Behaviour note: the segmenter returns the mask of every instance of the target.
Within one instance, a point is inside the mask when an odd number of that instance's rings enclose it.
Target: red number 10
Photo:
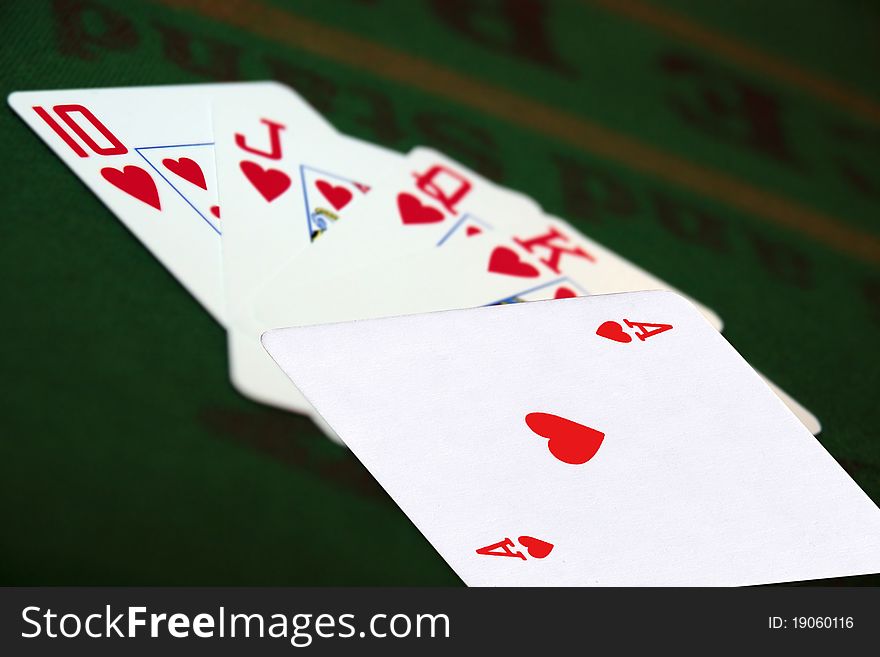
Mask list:
[[[84,106],[75,104],[68,104],[64,105],[57,105],[52,108],[58,116],[96,155],[117,155],[124,154],[129,151],[92,112]],[[33,106],[34,110],[65,143],[80,157],[88,157],[88,153],[67,133],[42,106]],[[100,146],[72,117],[73,112],[81,115],[110,142],[111,146],[107,147]]]

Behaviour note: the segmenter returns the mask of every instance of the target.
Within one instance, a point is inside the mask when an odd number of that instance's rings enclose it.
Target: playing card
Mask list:
[[[308,107],[292,90],[274,82],[16,92],[10,95],[7,102],[49,146],[221,324],[225,318],[220,243],[222,227],[215,180],[210,101],[223,99],[230,103],[283,103]],[[314,124],[328,124],[315,113]]]
[[[621,292],[660,289],[678,290],[582,234],[576,229],[557,217],[545,216],[541,222],[533,222],[512,233],[504,244],[510,253],[509,257],[534,256],[535,266],[567,277],[573,285],[555,290],[556,297],[616,293]],[[469,217],[455,223],[439,241],[440,247],[460,240],[494,238],[499,233],[492,224],[484,220],[477,222]],[[765,378],[766,382],[815,436],[821,431],[821,424],[813,414],[779,387]],[[711,310],[695,302],[709,322],[720,331],[723,325],[720,317]],[[549,298],[545,287],[520,297],[524,302]]]
[[[407,157],[353,139],[288,128],[297,120],[280,112],[270,116],[257,106],[227,110],[220,103],[215,109],[215,130],[218,136],[218,163],[221,194],[227,209],[225,219],[230,225],[223,240],[229,309],[234,318],[229,338],[232,381],[240,391],[260,401],[305,413],[310,408],[269,358],[258,341],[263,331],[276,326],[254,312],[254,291],[288,254],[284,265],[274,275],[279,296],[268,299],[272,307],[285,312],[316,312],[337,302],[331,297],[315,296],[327,280],[335,280],[344,273],[389,260],[395,261],[424,248],[432,248],[442,227],[401,221],[396,198],[402,194],[421,194],[412,172],[437,170],[437,185],[447,185],[447,174],[464,187],[453,201],[458,212],[478,211],[482,214],[534,219],[541,216],[536,204],[522,195],[499,188],[464,167],[428,149],[414,149]],[[241,143],[262,134],[259,150],[278,156],[278,160],[243,151]],[[266,197],[255,182],[265,177],[282,185]],[[438,286],[445,271],[436,266],[430,270],[437,278],[421,277],[429,285]],[[307,286],[309,300],[297,296],[296,287]],[[247,125],[258,131],[250,138],[241,126]],[[383,284],[379,279],[370,281],[373,290],[379,290]],[[424,232],[414,235],[407,230],[434,230],[433,237]],[[373,313],[361,303],[362,312]],[[289,183],[280,176],[289,175]]]
[[[428,252],[394,258],[362,269],[345,271],[337,276],[329,276],[316,285],[292,274],[287,267],[258,293],[254,306],[255,324],[264,328],[303,325],[497,304],[618,292],[673,288],[591,240],[560,220],[551,217],[529,222],[523,237],[507,236],[484,221],[481,232],[441,241],[440,247]],[[815,416],[779,387],[764,379],[814,435],[821,431],[821,425]],[[696,304],[716,329],[721,328],[721,320],[712,310]],[[457,221],[444,237],[463,232],[467,223]],[[283,384],[273,381],[279,400],[289,395]],[[273,379],[262,362],[260,376],[267,382]],[[260,360],[254,354],[251,363]]]
[[[287,262],[276,274],[280,294],[287,287],[297,287],[305,280],[313,280],[316,271],[332,277],[370,267],[389,259],[397,259],[435,247],[452,225],[464,219],[478,217],[500,228],[524,227],[540,220],[542,213],[533,200],[521,194],[499,187],[446,156],[427,148],[419,147],[407,154],[401,165],[384,169],[385,176],[374,175],[371,180],[363,180],[372,190],[362,201],[348,210],[345,221],[333,226],[333,238],[316,240],[314,247],[301,252]]]
[[[297,326],[485,305],[514,303],[537,294],[545,297],[570,296],[569,291],[578,288],[573,280],[538,267],[526,260],[512,260],[505,246],[499,246],[489,240],[466,240],[441,249],[435,248],[423,252],[393,257],[371,267],[348,271],[334,277],[329,276],[317,282],[301,279],[296,286],[290,278],[278,276],[257,294],[254,311],[257,322],[266,327]]]
[[[314,247],[289,260],[260,292],[253,306],[254,324],[263,330],[275,327],[507,302],[636,289],[669,288],[666,284],[589,240],[560,220],[545,217],[534,202],[501,189],[439,153],[419,147],[409,154],[403,167],[393,168],[351,212],[330,240],[320,240]],[[710,309],[702,308],[719,331],[723,323]],[[321,281],[314,282],[314,272],[323,272]]]
[[[214,104],[213,114],[218,182],[223,210],[223,269],[227,301],[230,378],[238,390],[256,400],[299,412],[312,410],[288,379],[276,367],[260,344],[260,336],[264,329],[252,321],[251,308],[254,293],[281,265],[317,240],[333,239],[332,231],[361,200],[370,188],[361,180],[372,180],[404,158],[400,154],[359,140],[339,135],[321,120],[315,120],[314,110],[278,97],[275,104],[242,103],[221,101]],[[309,273],[319,279],[327,274],[318,269]]]
[[[442,247],[460,240],[486,240],[493,243],[497,252],[504,254],[503,259],[512,267],[533,268],[549,275],[562,276],[572,281],[572,287],[556,290],[557,297],[662,289],[668,289],[682,293],[663,281],[585,236],[571,225],[556,217],[542,215],[509,231],[504,229],[498,230],[490,222],[483,220],[477,223],[468,218],[452,225],[437,244]],[[713,311],[692,300],[699,307],[710,323],[720,331],[723,326],[722,319]],[[545,293],[537,292],[520,298],[524,301],[548,299]]]
[[[371,223],[362,222],[353,228],[349,239],[368,240],[375,243],[397,238],[400,248],[420,249],[440,243],[452,226],[463,227],[466,233],[473,234],[482,222],[505,231],[523,227],[540,217],[541,211],[537,203],[526,195],[494,184],[468,168],[437,151],[426,147],[416,147],[407,154],[405,163],[381,181],[381,190],[362,211],[364,215],[376,217]]]
[[[746,585],[854,575],[880,571],[880,511],[691,303],[670,292],[656,291],[565,299],[270,331],[262,340],[273,357],[455,571],[470,585]]]

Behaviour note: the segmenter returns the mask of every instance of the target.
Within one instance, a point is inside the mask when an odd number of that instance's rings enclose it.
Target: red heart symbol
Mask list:
[[[466,229],[466,236],[469,237],[480,234],[482,232],[481,229],[475,226],[468,226]]]
[[[100,172],[103,178],[116,187],[158,210],[161,210],[159,195],[155,183],[149,173],[137,166],[129,165],[120,170],[110,167],[103,168]]]
[[[596,454],[603,441],[605,434],[599,431],[553,414],[537,412],[527,414],[524,421],[532,431],[540,436],[549,439],[548,446],[551,453],[559,460],[574,465],[579,465],[587,462]]]
[[[436,223],[444,220],[444,216],[442,212],[433,207],[425,205],[416,197],[408,193],[400,193],[397,198],[398,207],[401,219],[404,224],[417,224]]]
[[[330,202],[334,209],[339,210],[347,205],[352,198],[352,193],[344,187],[340,186],[335,186],[324,180],[318,180],[315,185],[325,198]]]
[[[242,161],[240,164],[240,169],[260,194],[264,197],[267,202],[271,202],[282,194],[289,188],[291,181],[289,177],[282,171],[275,169],[265,169],[256,163],[248,161]]]
[[[517,541],[526,548],[529,555],[537,559],[542,559],[548,556],[554,547],[552,543],[546,542],[536,538],[528,536],[520,536]]]
[[[598,336],[622,343],[628,343],[632,341],[632,336],[625,332],[620,324],[614,321],[606,321],[599,326],[596,332]]]
[[[568,298],[572,298],[577,296],[575,292],[569,288],[563,286],[557,289],[554,298],[557,299]]]
[[[215,217],[219,219],[220,217],[220,207],[216,205],[214,205],[210,207],[210,211]]]
[[[490,257],[488,271],[520,277],[537,277],[540,271],[535,267],[522,261],[517,253],[511,249],[506,247],[497,247],[493,251]]]
[[[205,178],[202,170],[198,163],[189,158],[183,157],[176,160],[169,158],[163,159],[162,162],[165,167],[180,177],[201,188],[207,190]]]

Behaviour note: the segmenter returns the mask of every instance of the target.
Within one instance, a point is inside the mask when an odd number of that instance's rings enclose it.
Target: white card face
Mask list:
[[[225,318],[220,243],[221,225],[214,168],[211,102],[218,99],[243,103],[273,102],[304,103],[293,91],[275,82],[17,92],[9,95],[8,103],[21,117],[221,324]]]
[[[359,245],[394,245],[392,252],[399,253],[425,249],[440,243],[456,224],[487,221],[502,231],[527,226],[541,217],[540,208],[534,200],[523,194],[498,186],[461,164],[430,148],[417,147],[407,154],[403,164],[376,183],[376,192],[357,212],[364,220],[354,222],[345,237],[347,243]],[[357,264],[368,264],[370,260],[362,259]]]
[[[484,240],[492,242],[512,252],[520,260],[545,273],[565,277],[571,281],[570,296],[665,289],[684,294],[608,249],[589,239],[572,226],[557,218],[544,215],[537,221],[517,227],[513,231],[497,230],[486,220],[476,224],[477,233],[469,222],[454,226],[444,237],[443,246],[457,240]],[[699,308],[709,322],[718,330],[722,330],[723,322],[715,312],[691,299]],[[540,292],[521,298],[525,301],[551,298]]]
[[[231,226],[224,237],[224,254],[230,310],[235,319],[229,338],[232,381],[240,391],[259,401],[305,413],[310,408],[266,354],[258,340],[262,332],[279,324],[268,323],[253,309],[255,288],[282,262],[282,251],[287,253],[286,263],[272,280],[279,282],[270,305],[293,311],[306,308],[292,292],[305,285],[310,293],[319,295],[308,304],[316,312],[336,303],[320,296],[326,280],[335,280],[344,273],[426,248],[430,250],[445,228],[439,225],[402,222],[396,197],[411,186],[413,195],[421,193],[413,182],[413,171],[438,171],[438,175],[452,175],[466,190],[455,196],[456,211],[498,212],[507,216],[540,217],[536,204],[521,195],[503,190],[445,157],[427,149],[416,149],[405,157],[357,140],[295,129],[295,118],[278,115],[262,124],[264,133],[271,131],[271,124],[289,126],[283,130],[275,129],[282,152],[277,163],[258,153],[243,153],[236,135],[249,139],[238,125],[252,124],[259,130],[263,118],[257,107],[228,111],[218,106],[215,120],[221,145],[218,154],[221,195],[235,207],[236,216],[228,215]],[[240,170],[242,157],[268,172],[298,171],[280,195],[261,198]],[[384,285],[383,280],[361,281],[377,291]],[[360,303],[361,312],[374,317],[375,309]],[[253,225],[271,227],[271,232],[254,233]],[[454,219],[454,213],[443,209],[443,221]],[[301,244],[297,250],[286,245]],[[260,143],[269,144],[268,135]],[[440,268],[431,270],[439,277]],[[255,150],[272,151],[267,147]]]
[[[312,283],[304,276],[294,276],[288,271],[274,278],[256,297],[254,312],[257,324],[264,327],[296,326],[518,302],[617,292],[673,288],[610,251],[591,241],[563,222],[550,218],[524,226],[520,238],[510,236],[484,222],[480,232],[466,233],[470,222],[458,222],[439,247],[425,252],[394,259]],[[822,428],[816,417],[770,380],[766,381],[812,433],[817,435]],[[713,311],[697,304],[709,322],[720,331],[721,320]],[[262,378],[268,381],[271,377],[262,364]],[[283,386],[278,386],[281,400],[286,398]]]
[[[289,285],[292,279],[278,276],[258,294],[254,307],[255,318],[265,327],[297,326],[516,302],[538,293],[550,299],[561,291],[566,292],[573,284],[570,279],[535,267],[520,268],[495,255],[496,244],[488,240],[475,239],[456,243],[442,249],[433,248],[423,252],[389,259],[378,265],[348,272],[315,282],[300,279],[298,286]],[[492,262],[500,262],[498,271],[489,271]]]
[[[262,340],[273,357],[463,580],[470,585],[746,585],[855,575],[880,571],[880,511],[691,303],[670,292],[642,292],[540,302],[270,331]]]
[[[269,358],[259,341],[263,329],[252,321],[251,308],[254,292],[289,259],[319,240],[333,239],[334,228],[345,220],[346,214],[362,200],[369,187],[360,181],[370,180],[401,161],[402,155],[362,141],[339,135],[322,120],[317,121],[310,107],[282,101],[272,104],[215,102],[213,114],[219,189],[223,210],[223,268],[228,311],[230,375],[237,390],[256,400],[299,412],[310,412],[310,407]],[[321,277],[320,269],[311,275]]]
[[[523,210],[514,221],[508,214],[505,225],[513,232],[497,227],[490,213],[491,196],[484,211],[471,209],[439,226],[426,228],[432,232],[417,250],[388,248],[385,260],[376,261],[376,250],[362,245],[370,239],[363,228],[372,217],[395,215],[399,210],[388,207],[399,194],[395,190],[403,183],[384,181],[367,200],[358,207],[353,222],[363,219],[360,228],[344,234],[344,239],[325,243],[339,254],[346,254],[345,245],[358,230],[362,233],[359,249],[370,256],[365,259],[349,258],[366,264],[361,267],[325,267],[326,277],[317,283],[305,274],[304,263],[308,262],[313,271],[322,271],[315,262],[302,257],[290,260],[260,292],[254,303],[254,321],[263,329],[474,306],[647,289],[671,289],[665,283],[590,240],[560,220]],[[700,306],[709,321],[720,331],[723,322],[712,310]],[[397,234],[414,227],[387,229],[379,235]],[[318,257],[322,252],[317,247],[306,255]],[[421,161],[418,170],[430,170],[431,166]],[[417,241],[411,235],[404,241],[411,245]]]
[[[286,287],[296,288],[307,278],[314,282],[316,271],[335,276],[376,265],[387,259],[395,259],[433,248],[442,241],[446,233],[456,224],[474,217],[484,218],[494,226],[523,227],[541,220],[540,209],[534,201],[523,195],[497,186],[442,154],[427,148],[417,148],[406,155],[401,166],[383,170],[384,175],[365,181],[370,187],[370,193],[346,215],[348,220],[333,228],[333,239],[317,240],[314,247],[292,258],[277,274],[279,293]]]
[[[456,223],[441,240],[441,246],[465,240],[495,240],[525,257],[532,256],[535,266],[567,277],[571,282],[567,294],[574,296],[665,289],[682,293],[671,286],[608,249],[588,238],[561,219],[545,216],[542,222],[521,227],[509,236],[503,231],[499,231],[487,221],[476,221],[471,218]],[[821,432],[821,423],[812,413],[775,384],[765,379],[767,383],[802,422],[813,435]],[[712,310],[694,301],[709,322],[720,332],[723,325],[721,318]],[[547,288],[539,288],[520,298],[526,302],[551,298]]]

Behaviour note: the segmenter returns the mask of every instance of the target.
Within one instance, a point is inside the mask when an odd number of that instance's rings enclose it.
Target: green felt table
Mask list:
[[[19,0],[0,7],[2,91],[273,79],[293,85],[341,130],[404,151],[420,143],[438,148],[502,183],[530,194],[547,210],[718,311],[726,321],[725,335],[751,362],[815,413],[825,426],[818,439],[875,501],[880,501],[880,349],[880,78],[876,73],[878,8],[865,1],[703,2],[696,0],[540,1],[399,0],[201,1]],[[351,454],[325,439],[309,420],[245,400],[228,383],[224,331],[7,107],[0,115],[4,153],[0,226],[0,370],[0,488],[4,520],[0,538],[0,581],[6,584],[461,585],[457,577]],[[870,575],[844,583],[878,584]]]

